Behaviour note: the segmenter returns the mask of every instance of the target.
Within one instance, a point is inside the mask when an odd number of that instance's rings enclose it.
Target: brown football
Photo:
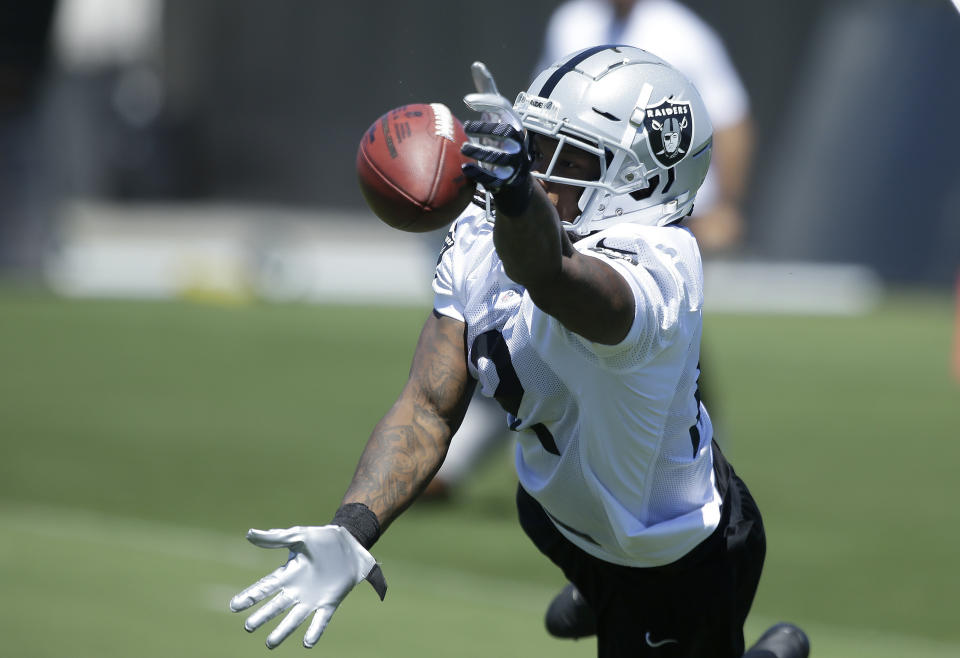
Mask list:
[[[472,198],[474,186],[462,173],[461,164],[468,161],[460,152],[460,147],[467,139],[462,125],[444,104],[434,103],[405,105],[389,111],[372,124],[361,140],[357,155],[357,173],[362,194],[373,212],[388,225],[408,232],[425,232],[447,226],[464,210]]]

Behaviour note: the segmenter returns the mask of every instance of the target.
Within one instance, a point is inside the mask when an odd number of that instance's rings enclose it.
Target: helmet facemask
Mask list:
[[[599,229],[588,220],[602,216],[610,203],[620,197],[649,188],[649,174],[646,167],[631,149],[625,149],[618,143],[604,136],[578,129],[575,125],[559,120],[559,105],[552,100],[529,96],[521,91],[514,106],[527,130],[555,140],[557,144],[550,162],[540,171],[531,172],[532,177],[554,183],[585,188],[579,200],[580,215],[572,222],[563,222],[565,229],[581,236]],[[600,164],[600,176],[593,181],[566,177],[554,173],[558,159],[564,148],[570,146],[595,156]],[[623,212],[615,212],[615,217],[622,216]],[[636,129],[631,134],[631,141]]]

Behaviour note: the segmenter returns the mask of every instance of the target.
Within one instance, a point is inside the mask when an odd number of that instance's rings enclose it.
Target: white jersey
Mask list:
[[[673,0],[641,0],[635,3],[627,19],[621,25],[616,22],[613,8],[608,0],[572,0],[558,7],[549,20],[538,72],[565,55],[586,48],[601,44],[617,43],[639,47],[669,62],[688,78],[701,94],[715,130],[721,130],[745,119],[749,111],[748,95],[720,38],[715,31],[687,7]],[[715,203],[718,191],[712,168],[697,195],[698,213],[703,212]]]
[[[581,253],[607,261],[630,285],[636,301],[635,319],[626,339],[613,347],[587,341],[535,306],[526,290],[507,277],[493,244],[493,224],[472,206],[455,222],[442,250],[434,282],[436,312],[466,322],[469,367],[484,395],[496,397],[507,409],[509,427],[517,432],[516,467],[522,487],[543,506],[561,533],[583,550],[605,561],[637,567],[659,566],[677,560],[710,535],[719,523],[721,501],[714,482],[710,419],[696,394],[701,327],[702,271],[698,247],[688,229],[678,226],[656,227],[624,223],[582,239],[574,245]]]

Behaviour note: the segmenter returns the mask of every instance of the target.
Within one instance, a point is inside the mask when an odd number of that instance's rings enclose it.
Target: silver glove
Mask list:
[[[303,645],[308,648],[316,644],[336,609],[349,592],[376,567],[376,559],[344,528],[337,525],[328,525],[265,530],[250,529],[246,537],[251,543],[264,548],[288,548],[291,557],[285,564],[234,596],[230,602],[230,609],[235,612],[244,610],[276,593],[274,598],[248,617],[244,625],[246,630],[252,632],[266,622],[289,609],[289,613],[266,638],[266,645],[272,649],[278,645],[312,614],[313,618],[304,636]]]

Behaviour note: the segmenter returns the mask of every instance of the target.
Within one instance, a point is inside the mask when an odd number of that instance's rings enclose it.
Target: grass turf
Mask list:
[[[402,385],[425,309],[270,306],[215,307],[175,303],[80,302],[8,291],[0,294],[0,550],[1,614],[5,654],[21,656],[158,656],[186,650],[199,655],[263,655],[263,630],[253,639],[240,630],[242,617],[225,612],[228,597],[279,559],[242,541],[244,529],[326,521],[335,509],[368,433]],[[853,318],[711,316],[706,319],[706,367],[723,444],[766,513],[769,555],[748,636],[781,617],[811,628],[816,656],[943,656],[960,654],[960,632],[954,622],[960,516],[953,502],[960,396],[948,370],[953,314],[949,299],[900,296],[868,316]],[[503,461],[482,471],[451,508],[416,505],[384,536],[376,551],[391,584],[391,595],[380,605],[371,592],[354,592],[338,613],[318,649],[336,655],[365,656],[400,650],[406,655],[592,655],[594,644],[551,642],[541,629],[542,611],[561,576],[532,549],[513,519],[513,475]]]

